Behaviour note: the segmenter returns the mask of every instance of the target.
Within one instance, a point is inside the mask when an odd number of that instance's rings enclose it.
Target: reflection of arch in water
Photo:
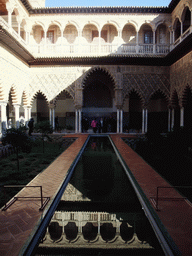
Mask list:
[[[66,239],[69,240],[73,240],[77,237],[78,231],[78,227],[77,227],[75,222],[68,222],[66,226],[64,227],[64,231],[66,235]]]
[[[51,222],[48,229],[49,231],[50,236],[53,241],[56,241],[60,239],[62,235],[62,226],[60,226],[58,222]]]
[[[85,226],[82,227],[82,231],[84,239],[90,241],[92,241],[96,239],[98,231],[98,227],[97,225],[93,225],[93,223],[89,222],[88,221],[85,225]]]
[[[116,228],[112,226],[114,225],[111,223],[103,223],[100,228],[100,232],[103,240],[108,241],[109,241],[115,238],[116,232]]]

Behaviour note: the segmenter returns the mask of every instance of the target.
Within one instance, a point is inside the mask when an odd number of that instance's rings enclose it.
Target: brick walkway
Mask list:
[[[0,256],[13,256],[22,255],[23,252],[19,253],[22,249],[26,242],[28,243],[31,235],[40,218],[42,217],[42,213],[39,209],[41,205],[41,202],[36,200],[24,200],[22,199],[17,201],[5,211],[0,211]],[[88,135],[82,135],[65,151],[46,169],[41,173],[34,178],[28,185],[39,186],[39,185],[43,186],[43,197],[50,197],[51,199],[49,203],[45,209],[48,208],[56,193],[64,180],[68,170],[82,147]],[[39,188],[26,188],[22,190],[17,196],[40,196]],[[68,135],[71,137],[77,137],[77,135]]]
[[[11,256],[22,255],[21,251],[24,245],[29,242],[32,233],[39,220],[42,216],[42,212],[39,212],[40,205],[40,201],[27,201],[21,200],[16,202],[6,211],[0,211],[0,256]],[[160,211],[156,211],[159,217],[183,255],[185,256],[192,255],[192,206],[185,201],[172,200],[170,201],[160,201],[159,204]],[[64,179],[68,170],[85,141],[88,135],[68,135],[71,137],[80,137],[63,153],[46,169],[27,185],[43,185],[43,195],[51,198],[50,203],[46,206],[46,210],[56,194]],[[156,194],[156,186],[171,186],[161,177],[121,139],[122,135],[111,135],[111,137],[125,161],[135,177],[140,186],[153,206],[154,206],[151,200]],[[26,195],[33,192],[33,196],[39,196],[39,190],[30,188],[21,190],[20,195]],[[176,197],[181,197],[174,189],[161,193],[161,196]]]
[[[168,200],[159,201],[159,207],[160,211],[157,211],[158,216],[166,228],[172,238],[179,249],[183,256],[192,256],[192,205],[182,198],[183,197],[174,189],[162,189],[159,195],[160,197],[177,198],[181,198],[184,200]],[[150,198],[156,198],[156,190],[157,186],[170,186],[170,184],[168,183],[159,175],[141,158],[121,139],[122,135],[111,135],[111,137],[123,158],[136,179],[138,183],[147,197],[153,207],[155,208]],[[178,186],[179,184],[179,176],[178,178]]]

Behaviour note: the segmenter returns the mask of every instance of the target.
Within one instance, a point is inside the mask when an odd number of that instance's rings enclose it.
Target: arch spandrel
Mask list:
[[[192,87],[191,87],[187,84],[183,89],[180,95],[180,101],[179,102],[181,107],[185,107],[186,103],[187,105],[187,100],[188,94],[192,94]]]
[[[132,74],[126,73],[122,75],[123,94],[126,95],[132,90],[136,90],[140,95],[145,102],[148,102],[152,94],[156,92],[157,90],[161,90],[166,96],[169,99],[169,95],[170,81],[168,76],[164,74]]]

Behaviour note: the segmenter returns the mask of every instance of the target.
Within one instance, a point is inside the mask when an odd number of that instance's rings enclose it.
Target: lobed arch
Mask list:
[[[163,96],[166,100],[168,104],[169,102],[169,96],[165,91],[161,89],[158,89],[156,90],[150,94],[148,98],[149,98],[149,100],[154,98],[158,96],[159,95]]]
[[[57,103],[57,102],[60,98],[65,99],[73,99],[74,101],[74,98],[70,93],[68,90],[65,89],[61,91],[60,92],[55,98],[53,101],[54,101],[54,104],[56,107]]]
[[[175,88],[170,97],[170,104],[172,108],[176,108],[174,107],[179,106],[179,95],[176,89]]]
[[[181,102],[180,102],[182,107],[186,107],[185,106],[187,103],[187,98],[190,92],[192,95],[192,88],[187,84],[184,88],[182,92],[181,93]]]
[[[7,101],[9,101],[9,97],[10,95],[13,104],[19,104],[18,97],[19,99],[18,94],[16,87],[13,85],[10,89],[8,94],[7,97]]]
[[[44,96],[45,99],[48,105],[49,105],[49,102],[47,96],[40,90],[39,90],[35,92],[30,101],[30,105],[32,106],[34,99],[39,95],[37,94],[42,94],[40,95]]]
[[[146,105],[145,104],[145,100],[142,94],[142,92],[134,88],[131,88],[127,91],[126,92],[123,97],[124,97],[123,100],[123,105],[124,103],[126,98],[130,98],[129,97],[131,93],[135,93],[140,98],[142,106]]]
[[[0,83],[0,101],[4,101],[5,100],[4,93],[4,89],[2,85],[2,83]]]
[[[115,89],[117,87],[117,83],[115,78],[110,72],[107,68],[101,67],[96,67],[92,68],[85,73],[84,76],[83,80],[82,81],[82,87],[83,89],[86,85],[86,82],[92,74],[99,71],[99,72],[103,72],[103,74],[104,74],[111,80],[113,85],[113,89]]]
[[[23,90],[22,96],[23,102],[23,106],[28,106],[29,105],[28,102],[28,97],[26,92],[24,91]]]

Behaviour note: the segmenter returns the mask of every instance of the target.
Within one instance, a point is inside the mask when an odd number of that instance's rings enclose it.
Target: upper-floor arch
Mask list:
[[[129,43],[134,44],[136,44],[136,34],[137,34],[135,26],[131,23],[127,23],[123,28],[122,33],[122,38],[124,42],[124,43],[129,44]]]
[[[102,38],[106,41],[104,42],[111,43],[112,43],[114,39],[114,38],[118,36],[118,30],[115,24],[110,22],[108,23],[107,23],[104,25],[103,26],[101,30]]]
[[[183,27],[183,34],[191,25],[191,12],[189,8],[189,6],[185,6],[185,9],[184,7],[183,12],[181,18],[182,23]]]
[[[138,35],[139,39],[138,37],[140,43],[143,44],[153,44],[154,40],[153,42],[154,38],[154,33],[153,33],[154,31],[152,25],[149,23],[145,23],[140,27]]]
[[[82,36],[86,39],[88,43],[90,43],[95,39],[93,38],[98,38],[99,36],[99,31],[100,33],[99,29],[98,24],[97,24],[90,22],[91,23],[87,23],[83,28],[82,32]]]
[[[118,31],[120,29],[120,25],[118,24],[119,23],[113,20],[108,20],[107,22],[103,22],[101,25],[101,29],[102,31],[104,27],[108,25],[110,25],[114,27],[116,27],[114,28]]]
[[[181,21],[179,17],[178,16],[175,20],[174,25],[173,23],[174,36],[174,40],[172,41],[176,41],[181,35]]]
[[[127,20],[126,22],[121,25],[121,29],[123,30],[125,26],[129,25],[134,27],[134,28],[138,33],[138,27],[139,27],[137,22],[133,20]]]
[[[159,23],[159,24],[156,28],[155,38],[155,42],[158,44],[169,44],[170,40],[170,32],[168,27],[166,23]]]
[[[101,27],[100,25],[97,21],[93,20],[89,20],[89,21],[84,22],[86,23],[81,24],[81,28],[82,30],[87,26],[91,25],[96,27],[99,32]]]

